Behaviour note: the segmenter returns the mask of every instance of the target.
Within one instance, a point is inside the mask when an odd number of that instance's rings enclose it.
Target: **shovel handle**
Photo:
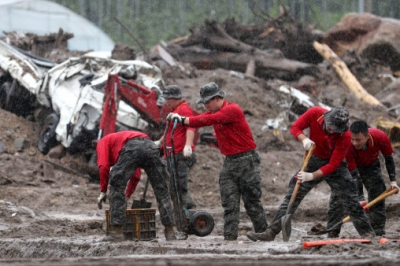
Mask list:
[[[144,202],[146,195],[149,183],[149,179],[148,176],[147,176],[145,184],[144,191],[142,199]]]
[[[378,196],[378,197],[371,201],[362,208],[366,209],[372,207],[372,206],[386,198],[398,192],[398,190],[397,188],[393,189],[389,188],[384,192]],[[348,216],[342,220],[342,223],[346,223],[346,222],[350,221],[350,216]]]
[[[315,148],[315,144],[312,144],[309,151],[305,151],[305,153],[303,163],[301,170],[301,171],[305,171],[305,170],[312,155]]]
[[[304,171],[306,168],[315,148],[315,146],[316,145],[312,144],[309,151],[305,151],[302,168],[301,169],[300,171]],[[293,203],[297,195],[301,182],[301,180],[297,180],[297,182],[296,184],[290,200],[290,203]]]

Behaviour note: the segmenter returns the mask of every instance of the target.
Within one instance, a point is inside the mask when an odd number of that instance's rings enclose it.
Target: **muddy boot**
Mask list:
[[[165,232],[164,230],[166,240],[168,241],[177,240],[176,235],[176,227],[174,226],[165,226]]]
[[[110,231],[109,231],[107,236],[103,239],[103,241],[116,242],[125,241],[125,237],[123,227],[122,225],[111,225]]]
[[[385,230],[374,230],[376,236],[380,236],[381,237],[385,235],[385,233],[386,235]]]
[[[329,232],[327,237],[330,238],[339,238],[339,236],[340,232],[336,230]]]
[[[184,208],[188,209],[192,209],[196,207],[196,204],[191,196],[189,192],[183,192],[182,195],[182,199],[184,207]]]
[[[364,234],[360,237],[363,239],[368,239],[370,240],[372,244],[378,244],[379,242],[380,237],[375,235],[375,233],[374,232],[370,232],[365,234]]]
[[[257,233],[253,232],[250,231],[246,234],[249,239],[253,241],[272,241],[274,240],[276,235],[272,230],[273,229],[269,228],[268,229],[261,233]]]
[[[235,241],[237,238],[237,236],[231,235],[225,235],[224,238],[224,240],[229,241]]]

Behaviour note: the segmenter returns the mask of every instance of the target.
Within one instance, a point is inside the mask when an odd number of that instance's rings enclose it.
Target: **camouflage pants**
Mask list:
[[[339,196],[338,199],[342,204],[351,217],[351,219],[358,233],[361,235],[372,232],[372,229],[367,217],[363,209],[358,202],[357,189],[355,184],[347,168],[347,162],[342,162],[335,172],[332,173],[319,179],[303,183],[300,185],[298,193],[292,207],[292,214],[297,209],[302,200],[310,190],[324,180],[327,182],[330,187],[332,192]],[[286,195],[283,202],[275,215],[270,227],[277,235],[282,230],[281,219],[286,213],[287,208],[297,180],[293,177],[290,181]],[[329,160],[323,160],[314,155],[313,154],[305,171],[308,172],[313,172],[317,170],[321,167],[327,164]]]
[[[145,170],[155,194],[158,205],[161,221],[164,226],[175,225],[172,204],[168,187],[168,175],[165,163],[159,158],[159,147],[150,140],[145,138],[134,138],[127,141],[120,153],[118,161],[113,167],[110,173],[110,177],[109,181],[110,187],[110,207],[111,225],[124,225],[126,218],[126,211],[125,188],[130,178],[137,168],[139,167]]]
[[[360,174],[360,180],[357,181],[361,190],[362,191],[358,193],[363,193],[363,183],[368,193],[368,201],[372,201],[387,189],[383,180],[380,164],[378,160],[369,166],[363,167],[357,167]],[[381,236],[385,234],[386,213],[385,206],[385,200],[382,200],[371,207],[367,213],[370,220],[371,225],[376,235]],[[345,215],[342,204],[338,199],[338,195],[332,192],[330,202],[330,207],[328,213],[328,228],[329,228],[341,220]],[[337,231],[337,233],[340,233],[340,227]]]
[[[222,207],[224,208],[224,235],[237,237],[238,235],[239,216],[240,206],[240,197],[242,197],[246,211],[252,222],[256,232],[262,232],[266,230],[267,226],[266,214],[260,201],[262,194],[261,186],[260,167],[261,159],[257,152],[253,151],[243,153],[243,156],[227,156],[224,161],[219,180]]]
[[[193,152],[191,157],[185,158],[187,157],[184,157],[183,153],[178,153],[176,156],[178,168],[177,170],[181,192],[183,204],[184,204],[184,208],[190,209],[197,206],[196,205],[196,204],[192,198],[189,191],[188,190],[188,175],[191,169],[195,163],[196,161],[196,157],[195,152]]]

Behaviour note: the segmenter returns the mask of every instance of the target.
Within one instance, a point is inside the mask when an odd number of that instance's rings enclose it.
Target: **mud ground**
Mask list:
[[[241,205],[239,237],[237,241],[228,242],[223,240],[223,212],[220,203],[218,176],[224,158],[217,149],[200,145],[196,148],[197,162],[190,175],[189,188],[197,204],[197,209],[211,212],[216,224],[213,233],[203,238],[191,235],[188,240],[168,242],[164,239],[162,226],[157,215],[157,237],[151,241],[127,241],[119,243],[110,243],[102,241],[105,234],[105,211],[97,209],[96,199],[99,193],[99,185],[90,181],[82,169],[82,157],[68,155],[59,160],[53,160],[41,154],[36,148],[39,125],[0,109],[0,265],[130,265],[134,263],[142,265],[185,265],[189,264],[208,265],[304,265],[398,265],[400,261],[400,243],[391,241],[384,245],[377,243],[360,244],[354,243],[318,247],[307,249],[303,248],[303,241],[324,240],[325,236],[313,237],[293,229],[290,242],[283,242],[280,234],[273,243],[250,242],[245,235],[253,226]],[[345,103],[354,119],[365,119],[372,127],[379,116],[393,120],[383,108],[371,107],[356,100],[326,66],[321,66],[321,78],[306,77],[302,80],[292,84],[278,80],[267,81],[256,78],[240,78],[226,70],[200,71],[187,67],[185,72],[175,68],[162,69],[166,84],[180,85],[185,97],[196,110],[202,111],[202,107],[195,104],[201,86],[212,81],[220,85],[227,93],[226,100],[237,102],[243,109],[252,129],[262,161],[262,201],[270,223],[284,196],[289,179],[301,167],[303,152],[301,144],[294,140],[287,130],[277,131],[262,129],[267,119],[275,118],[286,109],[287,100],[277,91],[280,85],[307,88],[306,92],[315,104],[319,102],[335,106]],[[308,194],[292,218],[292,226],[301,230],[308,230],[316,223],[325,224],[330,188],[323,182]],[[395,195],[387,199],[387,238],[400,239],[399,196]],[[371,75],[361,80],[367,90],[382,91],[388,83]],[[343,225],[341,237],[354,238],[359,237],[351,223]],[[143,178],[131,200],[140,198],[143,191],[145,178]],[[400,169],[399,148],[395,148],[395,165]],[[154,195],[150,188],[147,199],[156,206]],[[387,185],[389,181],[384,170]]]

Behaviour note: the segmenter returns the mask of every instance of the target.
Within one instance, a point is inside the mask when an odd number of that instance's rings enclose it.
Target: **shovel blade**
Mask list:
[[[324,226],[320,224],[317,224],[312,227],[310,231],[307,232],[309,236],[310,235],[319,235],[326,234],[330,232],[338,229],[343,223],[342,221],[338,223],[331,228],[328,229]]]
[[[132,204],[131,209],[138,209],[147,208],[151,208],[152,203],[150,202],[149,202],[142,200],[134,200]]]
[[[281,218],[282,232],[283,241],[286,242],[288,242],[290,238],[292,226],[291,228],[291,214],[287,214]]]

